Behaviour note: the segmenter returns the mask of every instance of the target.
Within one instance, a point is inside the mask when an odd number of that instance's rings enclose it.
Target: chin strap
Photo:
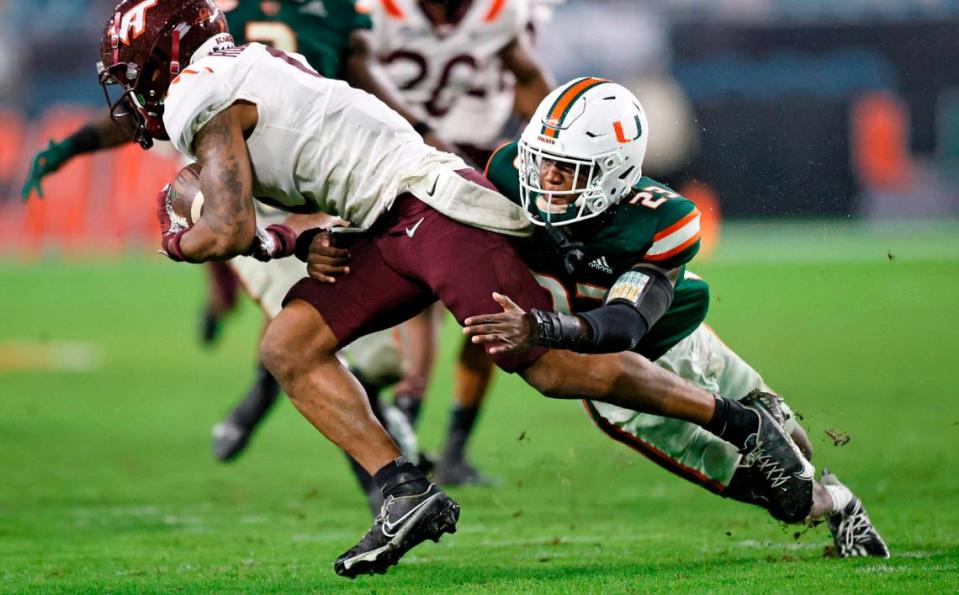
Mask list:
[[[546,232],[550,239],[555,243],[559,253],[562,258],[564,267],[568,274],[572,275],[585,258],[582,242],[573,242],[561,231],[548,222],[544,222]]]

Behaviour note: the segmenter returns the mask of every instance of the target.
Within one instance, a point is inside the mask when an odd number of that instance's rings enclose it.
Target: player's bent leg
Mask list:
[[[263,362],[280,383],[299,411],[324,435],[347,452],[371,474],[402,455],[399,450],[373,415],[362,387],[342,364],[336,355],[338,341],[319,312],[311,304],[295,299],[271,322],[261,342],[260,355]]]
[[[221,329],[223,317],[231,311],[236,305],[238,284],[237,278],[227,264],[222,262],[208,262],[204,267],[207,274],[207,302],[201,314],[200,327],[200,333],[201,343],[206,346],[210,346],[218,339]]]
[[[280,391],[278,383],[260,362],[253,383],[242,400],[236,404],[224,420],[213,427],[213,451],[216,458],[225,462],[233,460],[245,451],[256,429],[276,402]],[[263,262],[250,257],[239,256],[226,263],[216,263],[232,270],[231,276],[260,307],[266,316],[264,330],[269,323],[282,309],[283,299],[291,287],[305,275],[305,267],[299,260],[291,258]]]
[[[245,450],[256,429],[276,402],[280,392],[279,384],[262,364],[258,362],[254,382],[243,399],[233,408],[225,419],[213,428],[213,454],[219,461],[228,462],[234,460]]]
[[[384,573],[409,550],[426,540],[437,540],[445,533],[454,533],[460,507],[404,457],[398,457],[399,451],[380,424],[374,419],[367,400],[357,382],[336,357],[335,351],[360,336],[400,324],[435,301],[435,296],[414,280],[397,273],[383,258],[390,251],[382,234],[369,234],[350,239],[351,273],[338,279],[334,286],[308,278],[300,280],[286,296],[284,310],[272,323],[263,341],[267,364],[304,414],[367,470],[385,498],[384,504],[372,527],[358,543],[338,557],[334,564],[335,573],[350,578],[366,573]],[[338,418],[330,429],[328,415],[338,415],[335,405],[342,405],[348,420]]]
[[[590,355],[554,350],[548,352],[520,373],[527,382],[546,396],[564,399],[588,399],[601,401],[636,411],[681,419],[704,426],[711,420],[715,409],[715,397],[709,393],[656,366],[638,354],[628,352],[613,354]]]

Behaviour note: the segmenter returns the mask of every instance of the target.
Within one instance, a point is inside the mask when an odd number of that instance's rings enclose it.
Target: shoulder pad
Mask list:
[[[519,185],[519,176],[517,164],[518,154],[518,143],[510,142],[502,145],[494,151],[487,162],[484,174],[500,193],[516,203],[520,202]]]
[[[486,0],[488,5],[485,10],[483,22],[490,23],[498,23],[510,30],[514,30],[518,33],[524,31],[529,20],[529,14],[527,2],[519,0]]]

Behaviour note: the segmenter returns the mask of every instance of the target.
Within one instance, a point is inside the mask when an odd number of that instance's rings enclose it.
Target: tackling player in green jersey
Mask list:
[[[485,174],[506,197],[523,206],[536,229],[519,250],[539,281],[553,296],[555,312],[523,312],[506,296],[496,296],[505,312],[467,318],[465,331],[476,342],[491,345],[490,352],[509,352],[535,345],[585,352],[632,350],[710,391],[760,402],[783,420],[808,457],[812,454],[808,439],[789,408],[769,391],[759,374],[720,341],[704,323],[709,303],[709,285],[685,269],[699,249],[699,213],[693,203],[655,180],[641,176],[646,121],[638,101],[629,91],[606,80],[586,78],[567,83],[545,99],[519,142],[502,146],[491,158]],[[785,514],[776,494],[757,490],[757,479],[766,474],[768,461],[752,459],[703,429],[687,423],[586,400],[587,411],[601,429],[671,471],[718,494],[765,507],[777,518],[792,522],[827,519],[839,556],[889,556],[889,552],[858,499],[829,472],[814,484],[812,497],[801,514]]]

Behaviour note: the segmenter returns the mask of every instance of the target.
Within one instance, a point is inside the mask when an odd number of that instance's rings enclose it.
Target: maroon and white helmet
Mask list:
[[[190,62],[193,55],[203,44],[232,45],[225,17],[213,0],[121,0],[106,23],[101,43],[101,61],[98,65],[98,75],[114,120],[144,148],[149,148],[154,138],[169,140],[163,125],[163,106],[170,83]],[[117,84],[122,91],[111,96],[110,88]]]

